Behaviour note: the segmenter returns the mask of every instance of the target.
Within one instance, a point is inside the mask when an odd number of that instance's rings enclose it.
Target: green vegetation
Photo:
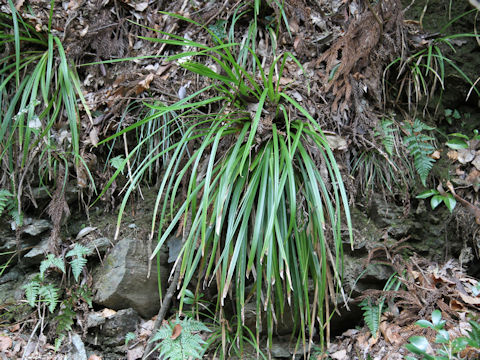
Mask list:
[[[365,323],[370,331],[373,337],[377,339],[382,313],[386,310],[385,303],[385,296],[383,296],[375,303],[372,302],[372,299],[366,297],[360,304],[360,306],[363,311],[363,315]],[[388,280],[383,289],[385,291],[389,291],[391,290],[396,291],[400,288],[401,284],[397,277],[395,272]]]
[[[173,132],[161,141],[172,141],[168,148],[149,158],[134,170],[120,209],[119,222],[132,190],[136,188],[143,174],[158,157],[169,152],[169,160],[159,190],[153,216],[152,230],[167,228],[160,232],[154,256],[176,228],[182,229],[184,240],[181,254],[182,295],[196,275],[200,283],[208,284],[217,279],[219,313],[222,313],[229,292],[234,291],[238,338],[241,343],[244,326],[243,309],[249,292],[255,292],[257,323],[261,324],[261,312],[266,312],[268,340],[271,345],[275,317],[282,318],[286,306],[291,306],[298,326],[297,331],[305,349],[308,342],[307,333],[313,334],[314,319],[319,319],[321,339],[330,314],[325,312],[323,304],[335,296],[327,290],[327,267],[331,264],[337,285],[341,287],[342,271],[342,220],[347,222],[347,238],[353,241],[347,196],[336,160],[319,125],[311,115],[279,85],[287,61],[302,67],[291,53],[276,54],[265,73],[259,58],[251,48],[247,49],[256,66],[260,80],[237,60],[242,47],[235,43],[225,43],[211,30],[205,29],[213,39],[214,47],[160,31],[167,39],[141,38],[196,50],[171,55],[167,60],[176,61],[185,69],[211,80],[211,84],[170,106],[148,105],[155,113],[112,136],[108,141],[166,114],[177,114],[171,121],[181,118],[183,125],[173,131],[182,132],[182,137],[173,137]],[[206,56],[219,70],[215,71],[194,59]],[[312,279],[316,297],[312,299],[308,295],[307,279]],[[169,15],[200,27],[198,23],[175,14]],[[326,175],[321,174],[317,161],[324,163]],[[140,143],[128,156],[132,157],[142,147]],[[200,110],[206,107],[213,110],[206,115]],[[172,210],[178,201],[182,204],[177,212]],[[256,331],[257,342],[262,327],[258,325]],[[186,195],[180,194],[181,185],[186,188]],[[327,241],[328,237],[334,240],[332,248]],[[180,313],[184,306],[181,298]],[[113,177],[120,173],[121,165]]]
[[[416,355],[420,355],[420,359],[429,360],[457,360],[466,359],[467,357],[460,354],[468,347],[480,350],[480,325],[474,321],[469,321],[472,328],[468,333],[468,337],[459,337],[451,339],[448,331],[444,329],[446,321],[442,319],[441,310],[433,310],[431,317],[432,321],[424,320],[420,320],[415,323],[422,328],[428,328],[433,329],[436,333],[435,343],[437,346],[433,349],[426,337],[422,336],[414,336],[409,339],[410,343],[405,345],[406,349]],[[406,360],[417,360],[417,357],[407,355]]]
[[[54,318],[50,319],[56,326],[56,333],[58,337],[55,340],[55,348],[58,350],[67,332],[71,330],[76,316],[76,310],[78,302],[84,302],[90,307],[92,307],[92,297],[90,289],[86,286],[79,283],[79,276],[86,266],[87,261],[85,257],[88,252],[86,248],[79,244],[75,244],[73,248],[64,256],[71,259],[69,263],[76,284],[70,287],[65,286],[65,289],[69,288],[69,295],[61,301],[61,293],[64,291],[46,279],[46,273],[48,269],[58,270],[65,275],[66,271],[65,264],[63,259],[52,254],[48,254],[46,258],[40,264],[40,272],[33,277],[31,281],[24,285],[26,300],[31,307],[37,308],[39,316],[42,320],[46,317],[45,308],[48,308],[49,312],[53,314],[56,309],[58,304],[61,303],[60,309]]]
[[[464,33],[449,35],[439,36],[428,42],[428,45],[415,52],[407,57],[399,57],[390,63],[384,70],[384,88],[391,87],[385,93],[397,93],[396,100],[397,103],[403,93],[407,98],[409,110],[413,110],[413,105],[417,106],[425,96],[425,106],[426,106],[440,85],[441,93],[445,88],[446,67],[449,66],[465,81],[472,86],[478,96],[480,92],[470,78],[446,53],[447,49],[453,52],[456,51],[454,44],[455,40],[460,38],[479,37],[475,32],[473,33]],[[473,13],[476,9],[472,9],[458,16],[450,21],[440,30],[440,34],[444,34],[449,27],[463,17]],[[392,67],[396,70],[396,81],[390,84],[386,80],[386,76]],[[398,88],[393,84],[399,84]]]
[[[407,149],[411,156],[413,156],[415,168],[423,185],[426,186],[427,177],[431,170],[435,161],[430,155],[434,152],[435,148],[433,145],[435,139],[431,136],[424,133],[424,131],[430,131],[435,129],[434,127],[430,127],[416,118],[413,124],[407,123],[405,124],[404,129],[407,134],[403,140]]]
[[[456,205],[456,201],[453,195],[449,193],[441,193],[435,189],[430,189],[423,192],[416,196],[417,199],[426,199],[431,197],[430,204],[432,209],[434,209],[443,202],[450,212],[452,212]]]
[[[55,180],[59,178],[66,180],[71,166],[79,173],[86,166],[79,154],[79,99],[83,104],[83,108],[89,117],[90,115],[80,88],[80,83],[74,68],[67,58],[60,39],[51,33],[51,18],[47,34],[39,32],[19,16],[11,0],[8,1],[12,15],[0,13],[0,25],[3,29],[0,40],[4,46],[14,46],[15,54],[0,58],[0,103],[2,104],[0,112],[0,157],[3,169],[7,174],[0,179],[0,187],[14,195],[15,203],[12,215],[20,227],[22,223],[23,203],[25,196],[25,187],[33,185],[26,180],[36,175],[38,181],[37,185],[53,184],[64,189],[65,183],[57,184]],[[68,137],[63,136],[54,126],[63,121],[68,125]],[[53,9],[53,0],[50,7]]]
[[[150,341],[159,343],[155,346],[155,350],[160,350],[159,359],[183,360],[188,358],[201,359],[206,349],[205,345],[206,343],[198,333],[201,332],[210,332],[210,329],[201,322],[187,317],[180,320],[178,317],[174,322],[166,322],[157,332]]]
[[[343,291],[343,245],[354,246],[350,209],[355,194],[347,194],[344,178],[352,176],[351,186],[367,197],[380,188],[388,201],[400,193],[408,211],[411,192],[426,188],[417,198],[430,200],[432,210],[444,203],[452,213],[459,198],[432,185],[446,180],[433,177],[435,142],[433,131],[444,132],[426,116],[375,115],[381,106],[362,107],[362,116],[346,106],[337,126],[345,143],[353,146],[342,155],[334,154],[322,127],[328,112],[317,103],[297,99],[290,90],[301,81],[307,95],[318,84],[323,64],[306,61],[309,52],[325,48],[331,40],[320,39],[312,49],[301,49],[300,38],[294,39],[282,1],[270,2],[267,16],[260,0],[230,9],[228,17],[206,26],[178,14],[163,13],[178,23],[208,34],[204,42],[151,28],[131,21],[127,25],[144,30],[137,40],[160,43],[166,55],[162,60],[181,68],[186,80],[176,95],[154,98],[147,91],[120,110],[101,105],[98,110],[116,119],[102,129],[105,137],[95,150],[108,169],[115,169],[114,176],[91,174],[85,161],[81,124],[94,125],[76,69],[52,27],[54,0],[50,1],[49,23],[40,31],[21,17],[12,0],[7,0],[11,14],[0,13],[0,44],[8,49],[0,60],[0,216],[12,217],[20,251],[24,212],[31,203],[36,206],[32,188],[45,188],[52,201],[45,207],[54,224],[51,239],[58,235],[63,214],[68,211],[64,193],[73,177],[80,192],[90,183],[95,191],[94,175],[105,182],[98,200],[110,190],[113,198],[121,195],[115,238],[119,237],[121,222],[132,197],[144,184],[156,186],[157,195],[151,213],[150,241],[157,237],[151,261],[173,234],[183,238],[176,264],[178,271],[178,315],[175,321],[164,323],[151,339],[163,359],[201,358],[207,350],[223,359],[233,355],[241,358],[247,345],[255,349],[258,357],[267,358],[259,349],[266,335],[267,350],[272,347],[276,324],[288,316],[293,317],[292,337],[298,349],[311,353],[314,341],[319,343],[318,352],[324,353],[329,324]],[[85,278],[88,249],[77,243],[61,257],[54,246],[42,262],[39,271],[24,287],[26,301],[39,315],[34,332],[43,334],[47,323],[56,329],[56,350],[74,325],[77,312],[92,306],[92,296]],[[444,90],[448,65],[480,95],[473,81],[446,53],[455,50],[455,39],[479,37],[475,34],[443,35],[456,18],[443,29],[440,36],[417,46],[413,52],[388,64],[384,73],[384,96],[395,95],[397,104],[406,98],[410,111],[425,99],[425,109],[438,88]],[[431,322],[422,319],[417,324],[437,331],[437,355],[430,355],[426,337],[413,337],[406,349],[426,359],[457,359],[466,346],[479,348],[480,326],[474,321],[468,338],[450,339],[438,311],[434,311]],[[341,74],[357,81],[340,80],[347,100],[364,101],[357,90],[373,95],[374,85],[362,83],[365,58],[351,64],[352,73]],[[370,298],[360,304],[367,327],[376,340],[386,297],[381,296],[375,304]],[[470,149],[480,138],[478,131],[469,131],[449,133],[445,145],[452,150]],[[337,61],[324,76],[332,84],[339,80],[338,72],[347,56],[339,50]],[[462,125],[460,110],[445,110],[445,120],[451,126]],[[254,303],[256,327],[247,327],[245,307]],[[1,253],[11,256],[0,268],[1,276],[19,251]],[[392,275],[384,290],[398,290],[400,285]],[[202,301],[202,292],[218,294],[208,304]],[[194,78],[204,80],[195,84],[193,94],[186,90]],[[389,82],[388,72],[397,69],[397,81]],[[321,98],[326,104],[336,96],[332,92]],[[126,334],[125,345],[135,339],[135,333]],[[292,52],[285,50],[287,41],[293,42]],[[355,117],[366,117],[358,128]],[[110,59],[110,63],[135,59]],[[389,39],[381,28],[380,38]],[[209,332],[209,337],[201,337],[199,332]],[[61,284],[54,274],[62,275]]]

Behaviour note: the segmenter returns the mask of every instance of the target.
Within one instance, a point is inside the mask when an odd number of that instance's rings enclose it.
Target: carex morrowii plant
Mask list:
[[[51,9],[48,30],[38,31],[21,17],[11,0],[8,0],[10,14],[0,13],[0,42],[2,50],[0,54],[0,157],[1,167],[0,188],[8,189],[15,197],[15,205],[12,214],[18,226],[22,227],[22,201],[26,199],[25,189],[54,184],[57,189],[54,194],[52,203],[56,202],[63,209],[64,204],[62,197],[70,168],[77,170],[84,165],[79,154],[79,121],[78,102],[82,101],[87,114],[88,110],[82,94],[78,77],[73,66],[69,63],[60,39],[51,33],[51,24],[54,2],[50,3]],[[52,205],[48,211],[50,215],[57,213]],[[56,219],[52,216],[55,227],[58,228]],[[63,129],[57,125],[66,123]],[[34,195],[30,193],[30,199],[35,199]]]
[[[214,43],[209,45],[159,31],[167,39],[143,38],[164,43],[172,47],[181,46],[189,50],[168,57],[167,61],[177,61],[184,68],[207,79],[208,85],[172,105],[148,105],[155,113],[113,136],[117,136],[164,114],[176,114],[171,121],[180,118],[183,136],[169,135],[170,146],[133,171],[127,195],[133,191],[146,167],[166,152],[170,154],[159,187],[152,223],[152,234],[158,229],[158,244],[152,256],[156,255],[167,239],[175,232],[183,234],[183,245],[175,265],[180,267],[181,295],[196,277],[198,291],[214,283],[218,289],[217,308],[220,319],[225,316],[224,307],[229,298],[233,299],[237,322],[236,331],[242,333],[246,302],[256,303],[256,338],[265,329],[271,346],[274,323],[282,318],[290,306],[298,328],[294,329],[306,350],[316,327],[322,341],[330,316],[329,303],[335,296],[334,283],[341,287],[342,273],[342,240],[353,240],[347,197],[338,165],[319,124],[279,83],[287,62],[302,67],[291,53],[274,54],[266,71],[254,50],[248,48],[250,61],[241,66],[237,60],[239,43],[225,42],[213,32],[190,19],[170,13],[177,19],[205,28]],[[127,202],[126,195],[121,206],[122,212]],[[180,312],[184,305],[181,297]]]
[[[446,31],[449,27],[460,19],[477,11],[473,9],[459,15],[451,20],[438,31],[440,35],[427,40],[423,39],[417,46],[419,47],[406,56],[399,57],[393,61],[385,68],[383,77],[384,89],[385,94],[396,94],[395,102],[398,102],[402,95],[406,96],[409,110],[415,110],[423,98],[426,106],[433,97],[434,93],[439,89],[442,94],[445,87],[445,82],[448,71],[448,66],[457,75],[471,86],[471,91],[473,90],[480,96],[480,91],[464,70],[455,62],[454,58],[449,55],[447,51],[456,52],[455,43],[459,38],[468,38],[473,37],[478,39],[479,35],[475,32],[469,33],[462,33],[445,35]],[[385,80],[391,68],[395,69],[396,79],[390,82]]]

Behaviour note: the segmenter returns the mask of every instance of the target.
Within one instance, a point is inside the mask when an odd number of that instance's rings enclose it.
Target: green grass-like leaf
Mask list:
[[[271,63],[265,68],[254,50],[254,34],[250,33],[247,40],[252,46],[225,42],[209,29],[203,28],[214,41],[214,47],[160,31],[158,37],[146,39],[170,45],[190,47],[186,52],[170,55],[168,61],[178,61],[180,66],[207,79],[212,83],[172,105],[146,104],[151,110],[145,118],[114,135],[105,141],[117,139],[127,131],[140,131],[151,120],[168,116],[170,124],[180,118],[182,126],[176,127],[148,153],[147,158],[132,169],[120,208],[116,236],[129,198],[151,166],[168,153],[153,210],[151,236],[158,230],[158,243],[151,258],[155,256],[168,238],[178,227],[183,230],[183,245],[178,257],[182,282],[180,293],[184,294],[194,277],[206,286],[218,279],[218,311],[222,311],[230,292],[234,292],[234,304],[237,310],[235,333],[241,350],[244,339],[244,310],[248,296],[248,278],[257,294],[254,298],[258,322],[265,312],[268,345],[272,344],[274,320],[285,313],[288,305],[301,325],[295,330],[305,350],[318,318],[321,338],[329,317],[323,306],[329,293],[327,289],[327,267],[331,266],[338,291],[342,282],[343,240],[353,242],[348,200],[339,167],[320,126],[305,108],[287,94],[279,83],[288,60],[303,68],[292,53],[276,54]],[[111,185],[123,166],[144,150],[149,141],[145,136],[120,165],[107,186]],[[306,285],[311,278],[318,295],[312,300]],[[222,71],[217,72],[204,65],[205,56]],[[169,15],[201,27],[198,23],[176,14]],[[325,175],[318,168],[319,161],[324,165]],[[167,341],[166,334],[160,332],[158,338]],[[181,296],[180,313],[183,308],[185,297]],[[206,107],[213,110],[207,114],[202,113]],[[348,227],[343,234],[343,219]],[[258,327],[255,334],[258,342],[260,331]],[[233,37],[231,28],[228,37]],[[213,90],[217,93],[205,95]]]

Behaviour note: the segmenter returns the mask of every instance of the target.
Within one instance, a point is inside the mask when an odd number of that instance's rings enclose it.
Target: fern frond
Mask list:
[[[42,280],[43,280],[45,271],[49,268],[51,267],[60,269],[64,274],[65,272],[65,267],[64,263],[62,259],[58,257],[56,257],[52,254],[48,254],[46,259],[43,260],[40,265],[40,275]]]
[[[92,301],[93,301],[92,291],[91,290],[88,286],[89,285],[85,284],[78,287],[75,292],[75,296],[78,302],[79,298],[80,299],[87,303],[90,308],[93,307]]]
[[[393,155],[393,151],[395,143],[395,133],[397,130],[391,126],[395,123],[391,120],[382,119],[380,123],[380,128],[375,132],[375,136],[379,136],[381,141],[384,147],[386,152],[391,156]]]
[[[69,251],[67,252],[66,257],[83,257],[89,254],[90,250],[86,247],[80,244],[75,244],[73,248]]]
[[[74,248],[68,252],[67,251],[66,257],[73,257],[73,259],[69,262],[72,268],[72,272],[76,281],[78,282],[78,279],[83,269],[87,262],[87,259],[84,257],[89,253],[89,249],[84,246],[79,244],[75,244]]]
[[[39,296],[40,300],[46,303],[50,312],[53,313],[58,303],[59,297],[59,290],[51,284],[46,284],[48,285],[44,285],[39,288]]]
[[[372,335],[375,339],[377,337],[379,328],[380,321],[381,311],[380,305],[371,303],[371,299],[365,299],[360,305],[363,312],[364,320]]]
[[[62,343],[65,338],[65,334],[60,334],[55,340],[54,346],[54,350],[57,352],[59,350]]]
[[[72,272],[76,281],[78,282],[79,277],[82,271],[82,270],[87,263],[87,259],[83,257],[78,257],[74,259],[73,259],[69,262],[72,268]]]
[[[23,224],[23,213],[17,211],[19,210],[15,209],[12,209],[10,212],[11,217],[15,224],[19,225]]]
[[[5,208],[10,207],[11,203],[11,198],[14,196],[8,190],[4,189],[0,189],[0,217],[5,209]]]
[[[135,333],[131,332],[128,332],[125,336],[125,345],[128,345],[129,342],[134,340],[136,337]]]
[[[212,331],[201,322],[188,318],[181,320],[177,319],[173,324],[166,324],[158,330],[151,340],[151,342],[161,341],[156,345],[155,349],[160,349],[160,358],[165,359],[180,360],[189,358],[200,359],[204,351],[204,345],[206,343],[197,332],[204,331]],[[172,339],[171,337],[173,328],[177,324],[181,324],[181,332],[176,338]]]
[[[33,279],[33,280],[26,284],[21,287],[26,290],[25,291],[25,295],[28,302],[31,307],[35,307],[35,302],[39,293],[40,285],[40,283],[38,275]]]
[[[434,152],[435,148],[432,143],[435,139],[432,137],[421,132],[423,131],[435,129],[427,125],[416,119],[412,125],[409,124],[404,127],[409,136],[404,137],[404,142],[407,149],[414,159],[414,165],[419,175],[423,185],[426,186],[426,180],[435,162],[435,160],[429,156]]]
[[[74,323],[74,321],[76,314],[74,310],[73,312],[72,305],[65,301],[63,302],[64,306],[63,308],[60,312],[56,317],[57,326],[56,327],[56,331],[57,335],[61,336],[66,334],[66,332],[72,330],[72,326]]]

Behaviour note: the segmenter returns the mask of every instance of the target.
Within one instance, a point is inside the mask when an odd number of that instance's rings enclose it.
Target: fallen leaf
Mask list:
[[[433,152],[430,156],[431,158],[436,160],[440,159],[441,155],[440,151],[437,150]]]
[[[479,305],[480,303],[480,298],[476,297],[469,296],[464,294],[460,292],[459,293],[459,294],[464,302],[471,305]]]
[[[477,150],[476,155],[475,159],[472,161],[472,165],[474,165],[476,169],[480,171],[480,151],[478,151]]]
[[[470,149],[460,149],[456,152],[458,152],[458,157],[457,159],[460,163],[465,164],[471,162],[475,157],[475,151]]]
[[[0,351],[3,352],[7,350],[11,347],[13,343],[11,339],[7,336],[0,335]]]
[[[479,171],[474,168],[471,171],[466,178],[466,180],[468,183],[473,185],[476,184],[480,183],[480,171]]]
[[[386,341],[396,346],[398,346],[402,345],[405,341],[401,335],[401,329],[399,326],[390,324],[388,321],[382,321],[380,324],[379,329],[383,336]]]
[[[17,324],[14,324],[8,327],[8,330],[11,332],[15,332],[19,330],[20,328],[20,324],[16,323]]]
[[[171,339],[174,340],[180,336],[182,330],[182,326],[181,325],[177,323],[174,327],[172,332]]]
[[[15,9],[18,11],[20,10],[24,3],[24,0],[18,0],[15,5]]]
[[[143,80],[139,82],[135,88],[135,93],[138,95],[149,88],[149,86],[152,81],[154,77],[154,75],[153,73],[149,73]]]
[[[87,26],[79,32],[79,36],[82,37],[83,37],[87,34],[89,29],[89,25],[85,25]]]
[[[454,299],[452,300],[451,300],[449,305],[452,310],[456,312],[463,312],[467,311],[467,308],[460,302]]]
[[[94,147],[97,147],[99,141],[98,130],[96,127],[93,127],[89,134],[89,137],[91,142]]]
[[[145,10],[148,6],[148,1],[143,2],[139,3],[138,3],[134,5],[135,10],[141,12]]]
[[[67,6],[68,9],[71,10],[75,10],[80,6],[79,2],[78,2],[75,0],[70,0],[70,1]]]
[[[447,155],[449,159],[456,161],[458,157],[458,155],[457,151],[453,150],[451,150],[447,152]]]
[[[101,315],[102,316],[105,318],[108,318],[116,314],[116,311],[111,309],[106,308],[102,310]]]
[[[337,360],[341,360],[348,359],[346,350],[344,349],[343,349],[329,355],[331,358]]]
[[[136,360],[142,358],[144,352],[144,348],[142,345],[138,345],[132,349],[129,349],[127,352],[127,360]]]

